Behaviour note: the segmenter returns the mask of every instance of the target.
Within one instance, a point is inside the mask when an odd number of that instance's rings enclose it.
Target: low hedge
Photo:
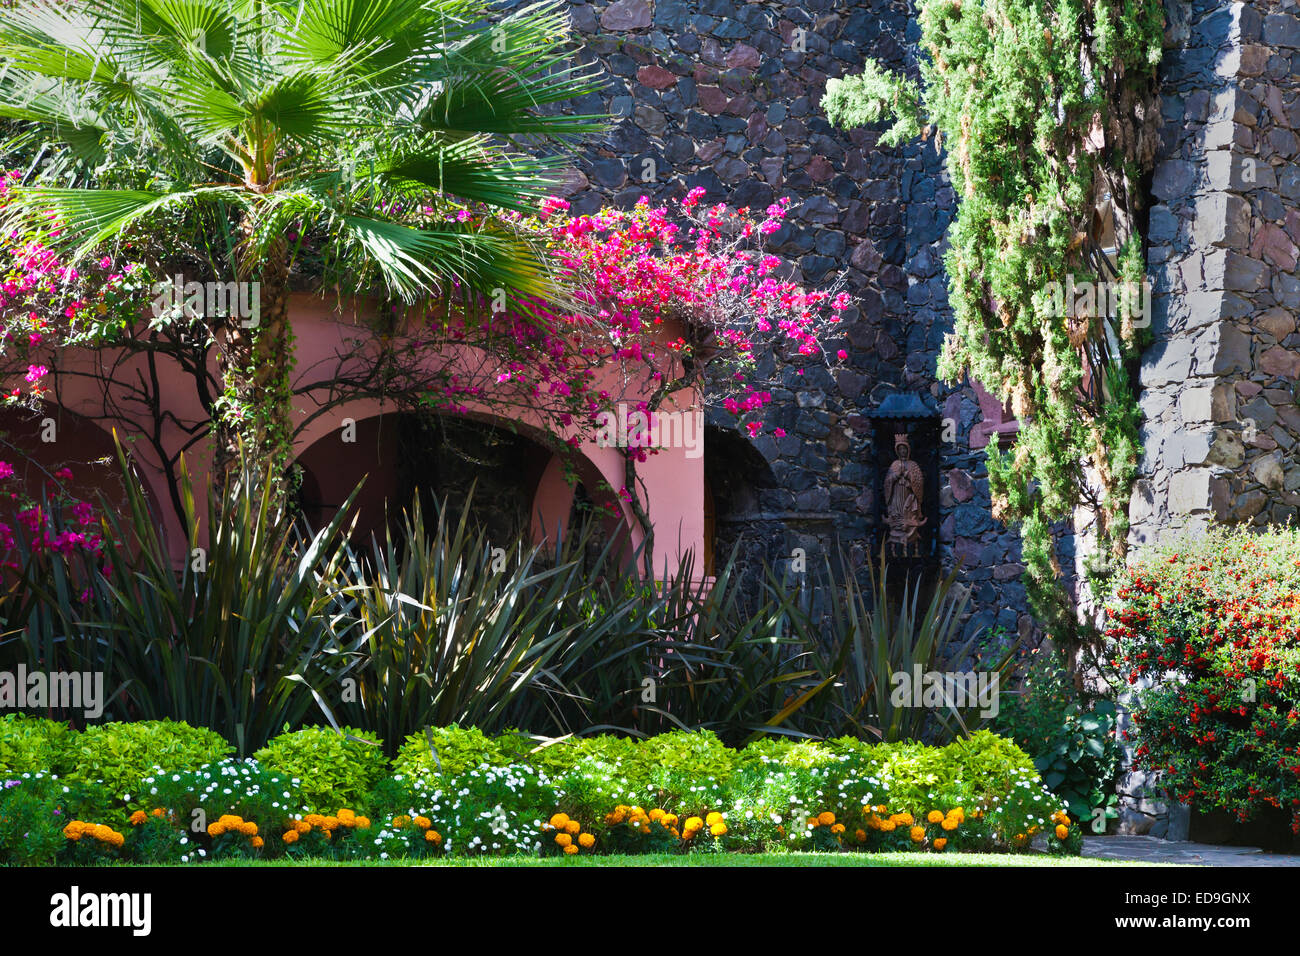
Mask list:
[[[1077,853],[1082,839],[1057,800],[1044,788],[1029,758],[1011,742],[984,731],[941,748],[915,744],[871,744],[849,738],[819,742],[763,739],[735,751],[709,732],[674,732],[642,740],[609,736],[542,741],[516,733],[489,738],[473,728],[442,727],[408,739],[388,768],[376,743],[359,743],[326,728],[308,728],[276,738],[252,760],[229,759],[229,746],[182,724],[106,725],[81,734],[45,733],[43,749],[53,768],[86,751],[88,738],[103,751],[109,741],[129,742],[129,759],[101,784],[87,767],[67,778],[42,770],[0,774],[0,862],[196,861],[236,856],[417,857],[432,854],[554,854],[772,850],[881,851],[1024,850],[1036,845],[1053,853]],[[0,722],[0,754],[15,741],[38,733],[22,721]],[[158,757],[137,752],[142,739],[159,742]]]

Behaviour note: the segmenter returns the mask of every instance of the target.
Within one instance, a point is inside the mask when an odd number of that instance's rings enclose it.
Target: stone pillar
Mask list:
[[[1300,342],[1294,314],[1300,307],[1300,281],[1296,271],[1300,233],[1300,168],[1296,168],[1300,53],[1300,19],[1261,0],[1253,3],[1171,4],[1166,61],[1162,76],[1163,154],[1154,173],[1148,266],[1154,287],[1153,344],[1144,355],[1141,374],[1145,453],[1131,505],[1132,544],[1138,546],[1214,522],[1284,522],[1300,503],[1300,467],[1292,453],[1300,433],[1297,379],[1300,375]]]

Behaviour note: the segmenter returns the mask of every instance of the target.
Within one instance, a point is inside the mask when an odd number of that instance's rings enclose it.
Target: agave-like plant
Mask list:
[[[1014,663],[1018,640],[997,651],[990,661],[975,660],[986,633],[976,632],[963,642],[959,639],[970,592],[955,588],[959,565],[927,587],[919,577],[909,573],[896,593],[890,586],[888,563],[882,553],[878,564],[869,565],[869,589],[863,590],[851,573],[837,575],[827,557],[825,577],[835,598],[828,603],[824,617],[805,619],[823,631],[823,646],[829,648],[822,668],[838,676],[838,705],[846,730],[857,736],[876,738],[886,742],[907,741],[948,742],[979,728],[988,719],[952,686],[944,684],[939,707],[923,706],[923,701],[899,700],[895,692],[896,675],[905,675],[909,681],[916,670],[939,673],[980,664],[982,671],[1004,683]],[[840,553],[840,567],[850,568],[846,556]]]
[[[220,359],[223,393],[217,405],[218,453],[230,469],[242,444],[277,487],[290,453],[290,380],[294,352],[287,308],[293,232],[324,236],[331,279],[413,303],[459,291],[487,299],[503,294],[520,309],[555,292],[540,252],[495,216],[464,224],[448,213],[466,204],[493,210],[532,210],[549,188],[558,160],[530,157],[512,141],[559,148],[602,125],[600,119],[544,109],[592,90],[594,74],[567,61],[568,20],[562,4],[535,4],[494,20],[484,0],[15,0],[0,18],[0,117],[18,123],[34,141],[74,157],[49,168],[70,171],[75,185],[49,183],[12,190],[13,218],[45,234],[44,241],[72,261],[143,229],[195,229],[216,252],[220,280],[260,281],[260,311],[255,320],[234,313],[209,321]]]
[[[367,728],[395,748],[410,734],[453,723],[493,731],[522,723],[535,723],[528,730],[551,729],[536,724],[559,720],[553,698],[567,700],[574,696],[560,676],[564,662],[582,658],[603,642],[628,614],[626,606],[595,620],[579,611],[589,588],[585,562],[574,556],[583,549],[578,542],[552,557],[522,534],[509,541],[496,541],[471,523],[471,509],[465,506],[457,517],[444,501],[428,523],[417,498],[399,530],[374,541],[368,554],[353,553],[344,570],[348,583],[335,594],[334,613],[356,621],[362,638],[338,656],[349,661],[332,693],[320,700],[329,722]]]
[[[193,482],[182,461],[180,484],[187,532],[185,559],[178,569],[139,485],[129,483],[126,516],[108,514],[109,531],[119,550],[100,586],[111,605],[111,615],[66,621],[69,630],[100,632],[103,654],[99,663],[122,689],[127,710],[137,719],[168,718],[215,729],[248,755],[288,725],[297,727],[312,709],[319,691],[336,683],[347,662],[334,651],[361,641],[354,621],[331,611],[345,561],[344,524],[359,489],[354,490],[332,521],[310,537],[298,533],[280,501],[264,482],[229,496],[210,484],[207,493],[204,539],[195,502]],[[244,466],[239,481],[256,482],[253,469]],[[127,463],[119,445],[119,459],[124,469]]]

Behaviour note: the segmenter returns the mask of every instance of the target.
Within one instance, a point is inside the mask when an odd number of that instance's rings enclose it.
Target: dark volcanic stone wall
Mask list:
[[[914,72],[918,27],[908,2],[735,2],[731,0],[620,0],[569,5],[583,62],[599,61],[606,75],[605,89],[565,107],[579,113],[608,113],[619,118],[602,141],[587,145],[563,191],[576,213],[592,213],[606,203],[630,207],[642,194],[663,202],[701,185],[708,201],[760,208],[787,195],[793,200],[786,226],[774,236],[774,251],[794,263],[803,282],[817,286],[846,269],[857,307],[845,315],[849,367],[833,376],[822,367],[777,369],[773,406],[763,413],[765,425],[785,428],[785,438],[763,435],[752,443],[762,462],[715,457],[721,442],[706,442],[710,483],[715,489],[719,554],[739,539],[746,562],[781,561],[803,547],[811,566],[838,540],[860,564],[867,559],[879,472],[868,414],[893,390],[920,394],[936,415],[952,419],[957,431],[941,449],[939,539],[946,562],[960,556],[974,604],[968,628],[999,625],[1009,631],[1028,630],[1016,537],[991,519],[982,450],[970,451],[969,432],[983,418],[972,387],[949,390],[934,381],[935,358],[949,323],[941,242],[956,205],[932,139],[890,149],[878,146],[879,130],[837,131],[818,107],[828,78],[857,72],[865,55]],[[729,428],[726,417],[713,414],[711,424]]]

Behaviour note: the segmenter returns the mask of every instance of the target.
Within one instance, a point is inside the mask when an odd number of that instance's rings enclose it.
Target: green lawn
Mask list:
[[[1053,857],[1037,854],[1020,855],[975,853],[942,855],[909,853],[839,854],[788,852],[790,853],[653,855],[613,855],[535,858],[528,857],[468,858],[409,861],[404,860],[343,862],[330,860],[291,861],[230,860],[200,865],[207,867],[283,867],[306,866],[329,867],[361,866],[367,867],[420,866],[449,867],[601,867],[620,866],[643,867],[1023,867],[1096,867],[1150,866],[1155,864],[1076,857]]]

